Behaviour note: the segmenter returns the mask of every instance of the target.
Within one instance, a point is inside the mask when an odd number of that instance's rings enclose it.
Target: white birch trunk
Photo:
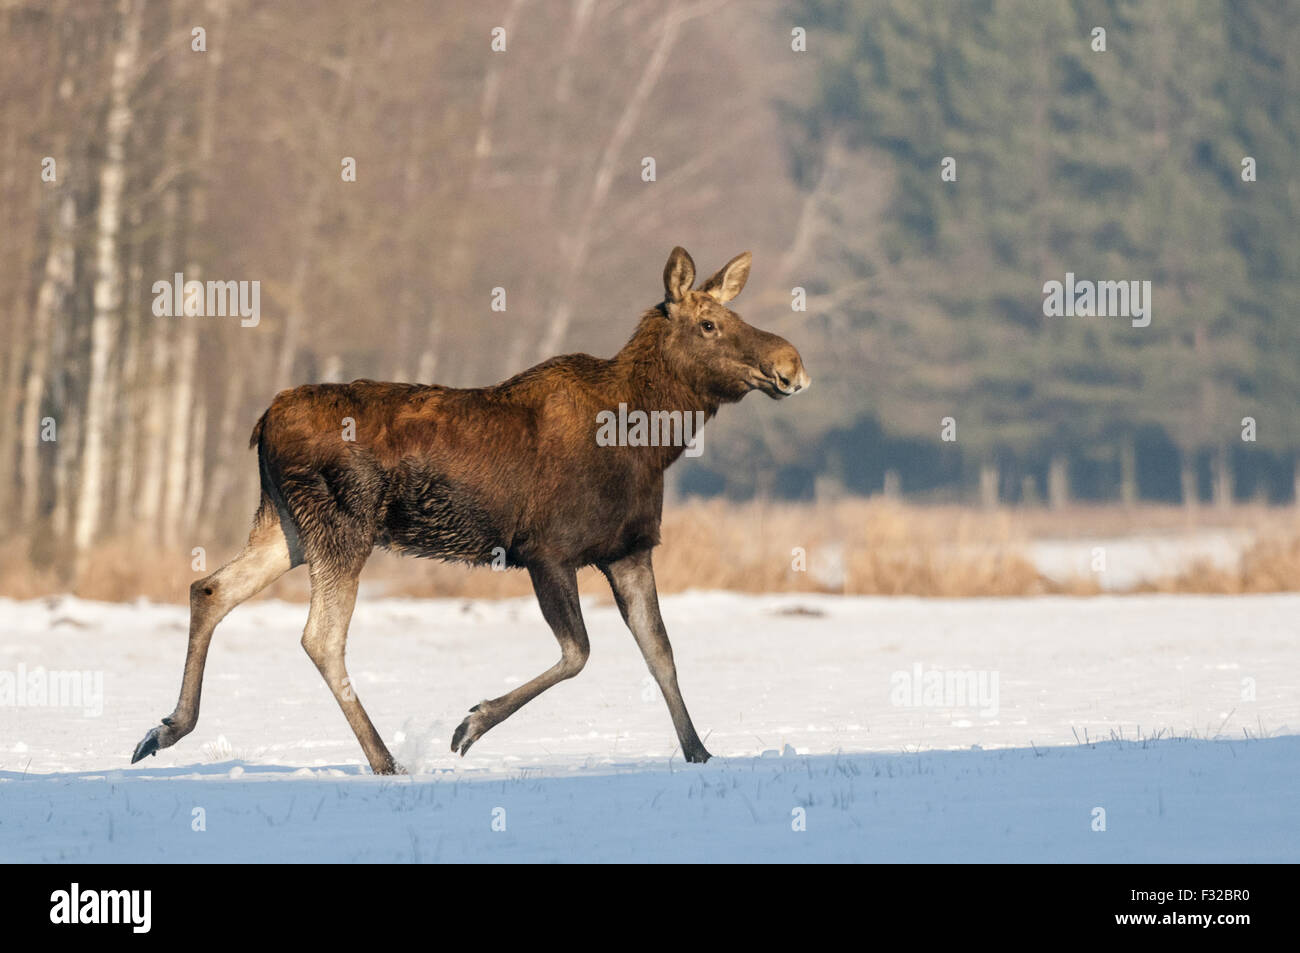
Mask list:
[[[143,321],[141,316],[143,275],[139,242],[132,242],[128,271],[129,279],[123,319],[125,333],[116,389],[118,414],[117,431],[120,435],[114,468],[115,490],[112,523],[115,533],[129,532],[134,536],[133,500],[138,482],[139,437],[141,430],[139,422],[142,409],[140,352],[142,347]],[[138,235],[141,216],[137,208],[130,217],[132,232]]]
[[[73,539],[79,569],[101,527],[105,470],[106,423],[111,411],[105,398],[110,389],[110,359],[122,291],[122,277],[119,256],[119,234],[126,177],[126,146],[133,119],[129,94],[138,55],[142,13],[137,0],[119,0],[118,6],[121,34],[114,52],[110,81],[110,94],[104,162],[100,172],[90,370],[85,409],[85,439]]]
[[[985,462],[980,469],[980,495],[981,505],[987,509],[995,508],[999,505],[1000,487],[1000,473],[998,465],[993,462]]]
[[[175,377],[169,398],[164,478],[161,514],[161,540],[172,544],[185,533],[181,523],[185,510],[191,448],[192,418],[195,410],[194,379],[198,343],[196,318],[182,316],[175,318],[178,322],[176,347],[172,354]],[[186,281],[190,278],[190,266],[186,266]]]
[[[228,368],[221,409],[221,421],[217,431],[212,477],[209,484],[207,513],[202,523],[204,537],[210,537],[219,531],[221,517],[225,514],[234,480],[234,471],[237,464],[246,465],[248,458],[242,452],[246,439],[241,441],[238,430],[245,380],[246,361],[237,356]]]
[[[1068,460],[1063,454],[1053,455],[1049,463],[1048,484],[1048,496],[1050,508],[1061,509],[1068,505],[1070,498]]]
[[[148,393],[143,422],[142,447],[142,472],[136,510],[138,520],[145,533],[156,542],[163,536],[160,520],[167,462],[168,409],[171,405],[171,387],[169,381],[172,368],[172,351],[175,332],[172,323],[184,318],[151,317],[152,341]],[[175,187],[169,187],[162,200],[162,237],[160,245],[160,274],[168,280],[174,270],[180,200]]]
[[[193,442],[202,436],[203,428],[195,423],[203,411],[199,406],[195,381],[198,345],[198,318],[181,315],[178,319],[178,343],[173,357],[176,374],[169,430],[162,517],[164,543],[174,543],[189,536],[193,529],[193,520],[201,505],[202,481],[194,479],[195,467],[202,465],[203,444]],[[222,64],[222,42],[211,44],[205,56],[202,110],[198,133],[197,161],[200,172],[190,194],[188,244],[183,272],[185,281],[202,281],[206,270],[201,259],[195,256],[195,239],[201,242],[207,228],[207,197],[206,180],[213,157],[217,101],[217,82]],[[226,0],[209,0],[208,9],[213,19],[212,35],[222,37],[229,10]]]
[[[77,405],[71,403],[59,422],[59,439],[55,442],[54,481],[54,497],[51,518],[51,535],[60,542],[66,541],[72,530],[76,488],[77,464],[78,460],[76,450],[80,444],[81,424],[81,413]]]
[[[327,178],[322,174],[313,174],[312,183],[305,201],[302,222],[299,230],[300,242],[291,275],[282,337],[272,381],[276,391],[293,386],[293,371],[306,311],[308,283],[318,244],[318,230],[322,216]],[[352,64],[350,56],[345,54],[341,64],[338,84],[329,114],[331,120],[340,117],[350,93],[352,81]]]
[[[1223,445],[1219,445],[1215,449],[1212,459],[1212,471],[1213,481],[1212,492],[1215,506],[1220,509],[1226,509],[1232,506],[1234,498],[1234,483],[1229,449]]]
[[[1192,510],[1199,505],[1199,491],[1197,471],[1194,455],[1190,450],[1184,449],[1180,470],[1180,478],[1182,501],[1185,508]]]
[[[53,344],[53,328],[57,315],[66,305],[74,277],[75,247],[72,239],[75,225],[75,200],[70,188],[58,200],[55,225],[52,230],[43,279],[39,290],[33,319],[31,361],[24,385],[23,408],[20,429],[21,452],[20,463],[21,482],[20,523],[29,528],[37,518],[40,496],[40,428]]]
[[[183,528],[181,539],[185,541],[188,548],[195,544],[192,539],[193,528],[197,525],[204,493],[207,410],[205,403],[197,402],[193,416],[190,440],[191,451],[188,457],[189,467],[187,493],[180,524]]]

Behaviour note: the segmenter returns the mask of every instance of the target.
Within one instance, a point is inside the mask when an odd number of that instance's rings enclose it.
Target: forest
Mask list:
[[[0,5],[0,203],[0,513],[5,539],[35,565],[77,568],[106,540],[183,550],[239,538],[256,501],[256,464],[245,448],[254,421],[278,390],[301,383],[365,377],[479,387],[561,352],[613,354],[659,297],[666,252],[680,243],[710,272],[743,249],[754,251],[754,275],[735,307],[749,321],[795,341],[815,382],[809,394],[775,408],[752,398],[711,423],[706,452],[671,469],[673,498],[820,500],[877,494],[919,501],[1060,507],[1072,501],[1209,503],[1293,501],[1300,444],[1298,89],[1299,6],[1281,1],[803,0],[506,0],[478,3],[204,0],[4,0]],[[1049,308],[1047,287],[1068,277],[1149,288],[1145,320]],[[204,290],[188,307],[188,281]]]

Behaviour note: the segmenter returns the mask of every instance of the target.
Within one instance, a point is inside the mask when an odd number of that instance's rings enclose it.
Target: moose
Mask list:
[[[279,393],[255,425],[249,445],[258,451],[261,497],[247,545],[235,559],[191,585],[188,645],[178,704],[134,749],[132,764],[178,742],[196,726],[205,661],[214,629],[227,613],[297,565],[307,564],[312,588],[302,645],[328,684],[376,775],[401,772],[348,681],[344,649],[362,568],[376,545],[404,554],[483,565],[504,557],[506,567],[527,569],[545,620],[560,644],[560,661],[527,683],[474,706],[452,735],[451,750],[463,756],[487,731],[548,688],[581,672],[590,652],[580,605],[576,570],[593,564],[606,576],[618,607],[667,703],[684,758],[692,763],[709,760],[679,691],[673,654],[659,608],[651,556],[660,532],[664,471],[684,451],[680,440],[652,441],[647,445],[601,445],[596,441],[597,417],[623,405],[649,412],[703,413],[704,420],[756,389],[778,400],[808,388],[810,381],[796,347],[777,335],[755,328],[725,306],[741,292],[750,271],[751,253],[738,254],[696,290],[694,261],[682,247],[675,247],[664,269],[664,300],[644,313],[628,343],[610,360],[579,354],[556,356],[492,387],[464,388],[364,380],[299,386]]]

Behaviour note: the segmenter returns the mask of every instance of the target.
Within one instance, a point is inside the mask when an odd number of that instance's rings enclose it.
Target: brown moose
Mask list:
[[[659,609],[651,556],[659,540],[664,470],[684,451],[682,445],[602,446],[596,439],[598,416],[619,406],[707,418],[756,389],[780,400],[809,386],[800,355],[788,341],[749,325],[725,305],[743,289],[750,267],[750,253],[739,254],[696,290],[693,259],[677,246],[664,269],[665,299],[644,314],[628,343],[611,360],[576,354],[554,357],[495,386],[466,389],[360,380],[347,384],[306,385],[279,393],[254,428],[250,445],[257,447],[262,496],[247,546],[234,560],[191,586],[189,641],[178,705],[135,747],[132,764],[191,733],[197,721],[205,660],[214,628],[227,613],[297,565],[307,563],[311,584],[310,610],[301,643],[329,685],[376,775],[401,772],[351,687],[345,667],[345,644],[362,568],[375,545],[418,556],[485,564],[503,552],[505,564],[527,569],[545,618],[560,644],[561,660],[529,682],[473,707],[453,735],[451,749],[463,755],[482,735],[546,689],[579,673],[590,653],[576,578],[577,569],[593,564],[608,578],[615,600],[665,698],[684,756],[693,763],[710,758],[692,723],[678,687],[672,651]],[[354,422],[355,440],[343,439],[346,417]]]

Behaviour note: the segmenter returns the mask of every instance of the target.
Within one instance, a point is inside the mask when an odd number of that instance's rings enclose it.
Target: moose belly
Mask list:
[[[486,564],[510,547],[510,533],[476,495],[438,475],[431,474],[407,475],[393,490],[386,507],[379,544],[409,555]]]

